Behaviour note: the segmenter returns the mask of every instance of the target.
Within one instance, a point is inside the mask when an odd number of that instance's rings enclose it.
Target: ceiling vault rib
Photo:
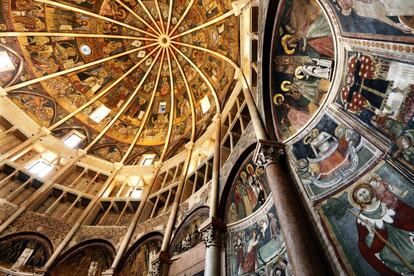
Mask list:
[[[149,11],[145,5],[141,0],[137,0],[138,2],[147,14],[148,15],[150,19],[158,30],[160,31],[158,32],[162,32],[159,26],[152,15]]]
[[[177,23],[168,35],[171,36],[177,29],[181,24],[188,14],[191,9],[193,4],[194,4],[195,0],[191,0],[189,4],[186,9]]]
[[[140,21],[146,25],[149,28],[156,34],[158,35],[162,34],[160,32],[156,30],[141,17],[131,8],[124,3],[120,0],[115,0],[115,1],[127,10],[135,17]]]
[[[173,124],[174,119],[175,115],[175,107],[174,86],[174,80],[172,70],[173,72],[172,66],[170,53],[170,49],[168,47],[167,49],[167,58],[169,67],[170,81],[170,105],[171,103],[169,118],[168,132],[164,145],[161,155],[160,160],[164,160],[168,147],[170,143]]]
[[[85,148],[86,151],[89,151],[106,133],[114,124],[119,118],[127,108],[135,97],[143,84],[150,73],[153,67],[161,52],[161,49],[160,49],[151,64],[149,69],[147,71],[143,77],[135,90],[115,116],[105,127],[91,143],[86,147]],[[146,59],[149,57],[161,47],[159,46],[158,46],[146,55]]]
[[[158,0],[154,0],[155,2],[156,7],[160,21],[160,24],[162,29],[162,33],[164,34],[166,33],[165,30],[163,20],[162,14],[159,6]]]
[[[169,0],[169,10],[167,23],[166,32],[168,35],[170,28],[171,20],[173,8],[174,0]]]
[[[153,34],[143,30],[124,23],[113,19],[108,17],[93,13],[85,10],[61,3],[56,2],[51,0],[33,0],[35,1],[46,4],[58,7],[76,12],[103,20],[119,25],[124,27],[153,37],[157,37],[157,36]]]
[[[54,73],[21,83],[5,88],[3,89],[7,92],[11,91],[30,85],[53,78],[71,73],[80,70],[93,66],[118,58],[123,56],[128,55],[133,53],[147,48],[152,47],[157,45],[157,43],[153,43],[142,47],[136,48],[111,56],[88,63],[58,72]]]
[[[177,51],[183,58],[187,60],[187,61],[197,72],[203,79],[204,80],[211,91],[215,102],[217,113],[217,114],[221,114],[221,107],[219,101],[218,95],[210,81],[198,66],[189,58],[181,51],[176,47],[172,44],[171,43],[171,47]]]
[[[183,32],[171,37],[171,40],[184,36],[199,30],[210,26],[215,24],[220,21],[225,19],[233,15],[234,15],[234,11],[232,10],[218,17],[198,26],[184,32]]]
[[[240,69],[239,65],[235,62],[226,56],[216,51],[211,50],[207,48],[202,47],[189,44],[176,41],[172,41],[171,43],[182,46],[195,49],[206,52],[219,58],[222,59],[230,65],[235,69]]]
[[[133,36],[115,35],[100,34],[80,33],[69,33],[59,32],[61,33],[53,32],[0,32],[0,37],[26,37],[30,36],[37,37],[73,37],[78,38],[82,37],[83,38],[103,38],[124,39],[128,40],[149,41],[156,41],[158,40],[154,38],[138,37]]]
[[[164,61],[165,55],[165,49],[160,49],[162,50],[161,61],[159,68],[152,95],[146,111],[143,118],[140,126],[135,136],[133,141],[129,147],[124,157],[122,158],[121,163],[124,163],[129,156],[140,137],[149,117],[149,115],[153,107],[153,105],[155,98],[156,92],[159,82],[160,77],[161,75],[162,65]]]
[[[50,125],[49,130],[52,130],[59,126],[89,106],[106,94],[114,87],[125,78],[138,68],[147,58],[148,57],[144,57],[143,59],[131,68],[125,73],[110,85],[103,90],[98,94],[86,103],[81,106],[51,126]]]
[[[187,94],[188,97],[190,101],[190,104],[192,116],[192,129],[191,140],[193,141],[195,140],[196,130],[196,118],[195,105],[195,101],[194,96],[189,86],[188,81],[182,67],[177,58],[177,57],[173,51],[171,49],[171,52],[176,62],[180,72],[183,78],[185,86],[186,86]]]

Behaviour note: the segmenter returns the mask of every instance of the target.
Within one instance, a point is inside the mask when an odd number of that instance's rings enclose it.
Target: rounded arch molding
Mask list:
[[[46,236],[40,233],[34,232],[19,232],[17,233],[9,234],[1,237],[0,239],[0,243],[10,239],[33,239],[40,243],[41,244],[47,249],[47,253],[50,255],[52,254],[54,250],[53,245],[49,238]]]
[[[163,238],[163,234],[159,232],[155,231],[156,232],[152,232],[148,233],[141,237],[130,246],[126,251],[122,257],[121,260],[118,265],[115,269],[116,273],[114,274],[120,273],[121,269],[125,266],[128,260],[135,252],[139,247],[143,245],[147,242],[154,241],[158,240],[158,241],[162,242]]]
[[[90,239],[92,240],[87,240],[79,243],[71,247],[62,253],[56,260],[52,265],[46,275],[54,275],[53,272],[62,264],[70,258],[75,256],[78,252],[80,252],[89,248],[98,247],[100,247],[112,256],[110,256],[112,262],[116,254],[116,250],[112,244],[110,242],[103,239]]]
[[[177,229],[174,234],[173,238],[170,243],[169,250],[169,255],[171,256],[175,253],[173,252],[175,248],[175,247],[180,240],[186,232],[188,226],[199,218],[201,218],[201,219],[205,217],[205,218],[204,222],[209,216],[209,212],[210,208],[207,206],[199,206],[194,209],[188,214],[185,217],[182,221],[177,228]],[[200,225],[196,225],[198,232],[200,229]],[[200,240],[198,241],[201,241],[201,233],[199,233],[200,235]]]
[[[249,156],[249,155],[253,153],[256,147],[257,142],[251,142],[242,153],[238,156],[231,169],[227,176],[223,179],[221,179],[221,186],[222,184],[219,203],[218,214],[219,219],[224,221],[225,217],[225,210],[228,198],[230,194],[232,185],[234,182],[240,169],[240,168]]]

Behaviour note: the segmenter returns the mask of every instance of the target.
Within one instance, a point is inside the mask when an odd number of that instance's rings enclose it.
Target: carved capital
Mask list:
[[[257,144],[253,158],[253,162],[254,162],[259,166],[263,166],[265,167],[271,164],[275,163],[279,164],[280,160],[280,157],[285,154],[284,148],[284,144],[277,142],[266,140],[259,140]]]
[[[218,220],[214,218],[211,218],[205,222],[201,227],[201,230],[202,236],[207,248],[211,246],[220,247],[222,246],[222,242],[224,238],[223,232],[224,233],[225,231],[225,224]]]
[[[150,276],[159,276],[161,272],[161,259],[158,257],[151,262],[151,267],[149,273]]]

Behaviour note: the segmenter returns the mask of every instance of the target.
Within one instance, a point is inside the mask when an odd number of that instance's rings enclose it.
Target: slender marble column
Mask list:
[[[280,163],[280,159],[284,153],[284,145],[273,141],[259,140],[254,157],[254,161],[260,166],[264,166],[269,182],[273,197],[277,215],[281,226],[289,256],[289,260],[292,266],[295,276],[327,275],[328,274],[319,256],[314,239],[310,234],[305,218],[305,214],[298,203],[300,200],[290,177],[286,172],[286,168],[283,168]]]
[[[164,235],[163,242],[161,248],[161,254],[163,255],[167,253],[172,234],[176,217],[179,207],[181,196],[185,182],[192,154],[193,153],[194,143],[190,142],[187,146],[187,156],[183,171],[178,186],[174,201],[172,205],[170,214],[169,218]]]
[[[218,216],[219,185],[220,167],[221,132],[221,116],[217,115],[214,120],[216,132],[215,139],[213,168],[211,192],[210,194],[211,198],[210,203],[210,223],[202,230],[206,246],[206,253],[205,270],[204,275],[209,276],[216,276],[220,275],[221,245],[220,241],[216,241],[220,236],[220,234],[225,228],[222,223],[217,220]]]
[[[126,250],[128,244],[132,236],[134,230],[142,213],[144,207],[149,196],[155,181],[156,181],[159,171],[162,165],[162,163],[160,162],[156,164],[156,171],[155,176],[151,183],[147,188],[142,198],[138,208],[134,215],[134,216],[129,226],[126,234],[122,241],[121,245],[113,262],[111,268],[104,272],[103,275],[113,275],[113,274],[121,259]]]
[[[201,231],[206,248],[205,264],[205,268],[204,275],[209,276],[218,276],[221,274],[221,270],[220,263],[222,242],[224,238],[225,226],[222,222],[214,218],[210,218],[209,220],[204,223],[201,227]]]

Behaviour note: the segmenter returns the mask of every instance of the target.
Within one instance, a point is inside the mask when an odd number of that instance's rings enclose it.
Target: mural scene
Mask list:
[[[228,268],[228,275],[251,275],[260,271],[266,271],[271,269],[284,271],[287,267],[287,259],[283,266],[283,260],[278,265],[274,264],[268,267],[267,266],[277,255],[279,258],[283,255],[285,246],[272,198],[270,198],[264,207],[257,212],[248,220],[228,227],[227,238],[227,246],[226,253]],[[281,275],[290,275],[288,274],[278,274]]]
[[[152,269],[152,262],[155,258],[157,254],[160,251],[162,242],[162,237],[154,237],[148,239],[142,243],[138,245],[128,257],[125,261],[120,270],[118,274],[120,276],[128,276],[132,275],[141,276],[149,275],[149,273]]]
[[[340,23],[341,28],[345,35],[363,38],[374,38],[407,42],[413,42],[414,26],[414,4],[412,1],[400,0],[373,0],[369,1],[359,0],[329,0],[335,11]]]
[[[313,199],[318,199],[328,194],[334,190],[350,182],[358,175],[368,168],[380,155],[380,151],[376,148],[356,131],[328,115],[324,115],[315,126],[314,125],[306,136],[292,145],[292,153],[293,158],[291,162],[306,190],[309,196]]]
[[[368,54],[352,52],[348,54],[347,70],[344,76],[343,87],[337,101],[344,110],[366,125],[380,133],[388,139],[392,145],[392,156],[412,170],[414,165],[414,65],[398,61],[386,59]]]
[[[34,239],[27,236],[16,236],[3,239],[0,243],[0,266],[8,268],[12,270],[18,270],[26,272],[32,272],[33,274],[35,268],[39,268],[43,266],[52,253],[50,246],[45,246],[44,242],[40,242],[38,239]]]
[[[76,250],[72,253],[68,255],[61,261],[57,263],[56,267],[52,269],[51,274],[53,276],[85,275],[90,276],[98,276],[105,271],[110,268],[114,257],[113,254],[113,250],[111,250],[105,245],[89,245],[82,248]]]
[[[314,0],[303,0],[297,1],[287,0],[285,4],[279,30],[280,35],[275,44],[273,66],[274,70],[273,79],[272,107],[276,130],[280,140],[285,140],[295,134],[311,120],[324,101],[329,90],[334,67],[334,44],[329,23],[318,3]]]
[[[171,255],[174,256],[180,254],[189,250],[197,245],[203,241],[202,236],[200,229],[201,224],[206,221],[209,217],[209,208],[203,208],[190,215],[177,231],[176,235],[173,240],[171,244]]]
[[[386,162],[381,162],[371,171],[344,191],[323,202],[319,209],[324,221],[326,230],[337,245],[337,249],[344,260],[348,271],[359,275],[411,275],[414,267],[414,188],[413,184]]]
[[[238,173],[235,181],[231,188],[230,194],[226,204],[225,215],[225,219],[227,224],[239,221],[249,216],[259,209],[266,201],[270,194],[270,189],[268,183],[267,177],[262,167],[258,167],[252,160],[252,156],[250,156],[242,166]]]
[[[116,123],[104,136],[108,143],[131,143],[142,124],[147,124],[137,144],[143,146],[164,146],[171,122],[172,134],[170,138],[171,148],[182,139],[190,139],[192,114],[190,105],[194,104],[197,127],[197,136],[202,135],[211,121],[216,109],[212,92],[200,74],[193,69],[191,62],[200,69],[215,88],[219,101],[225,101],[234,77],[234,68],[221,60],[196,49],[182,45],[176,45],[175,57],[171,56],[171,65],[167,61],[167,57],[160,54],[157,60],[152,31],[144,23],[136,19],[137,14],[149,25],[153,24],[150,17],[136,1],[125,1],[125,7],[114,1],[95,0],[91,1],[64,1],[60,4],[78,8],[79,12],[60,6],[28,0],[18,0],[4,6],[3,13],[0,17],[0,29],[17,32],[40,32],[81,33],[130,36],[138,39],[125,39],[109,37],[39,36],[22,36],[12,40],[6,37],[0,46],[0,56],[7,56],[8,66],[0,78],[2,84],[20,83],[69,69],[74,70],[63,75],[24,88],[29,93],[12,96],[13,101],[40,125],[47,126],[94,99],[94,103],[85,108],[74,117],[71,126],[86,127],[92,139],[95,133],[103,130],[120,110],[124,110]],[[239,58],[239,27],[237,18],[229,18],[225,24],[221,22],[179,38],[179,42],[208,48],[228,57],[237,62]],[[185,11],[186,1],[174,2],[171,18],[171,28],[175,28],[175,34],[181,33],[224,13],[232,8],[230,0],[216,2],[195,1],[185,18],[176,26]],[[144,1],[152,18],[159,18],[158,8],[164,20],[168,20],[169,4],[161,0],[156,6],[154,1]],[[90,117],[102,104],[111,111],[100,122],[92,121]],[[127,24],[129,28],[88,15],[80,11],[91,12]],[[202,111],[201,100],[206,96],[209,100],[210,108],[206,111]],[[113,153],[110,149],[108,153],[96,154],[97,157],[112,161],[117,159],[107,155]],[[139,90],[128,106],[127,103],[135,89]],[[136,28],[148,29],[148,33],[139,33]],[[187,91],[183,78],[189,83],[191,91]],[[171,95],[174,91],[174,111],[172,108]],[[111,58],[103,62],[88,65],[105,58]],[[149,114],[147,122],[142,121],[147,111]],[[156,97],[152,103],[151,99],[154,93]],[[145,76],[145,82],[139,85]],[[26,66],[22,66],[23,59]]]

